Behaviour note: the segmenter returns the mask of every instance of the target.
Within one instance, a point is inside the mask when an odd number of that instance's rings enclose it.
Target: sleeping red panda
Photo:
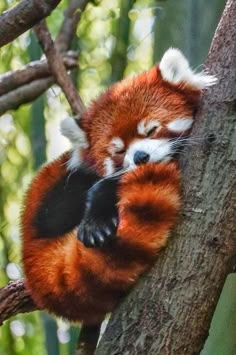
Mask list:
[[[86,324],[95,324],[102,321],[106,313],[111,312],[143,272],[151,266],[159,249],[165,245],[170,231],[174,224],[180,207],[180,173],[177,160],[173,158],[181,147],[182,142],[189,133],[193,122],[193,115],[200,98],[202,89],[215,83],[215,78],[205,73],[194,73],[182,53],[176,49],[169,49],[164,55],[159,65],[133,78],[129,78],[115,84],[93,102],[80,119],[79,125],[72,119],[68,119],[62,123],[62,133],[72,141],[72,149],[42,168],[33,180],[26,197],[22,218],[23,260],[27,288],[36,304],[40,308],[72,321],[82,321]]]

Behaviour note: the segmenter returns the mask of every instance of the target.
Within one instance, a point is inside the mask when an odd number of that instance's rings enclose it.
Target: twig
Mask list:
[[[35,25],[41,20],[49,15],[55,7],[59,4],[61,0],[23,0],[16,6],[0,15],[0,47],[12,41],[20,35]]]
[[[19,70],[7,72],[0,76],[0,96],[5,94],[21,86],[31,82],[35,80],[47,77],[51,75],[51,72],[46,59],[42,60],[34,61],[27,65],[23,68]],[[63,62],[67,69],[72,69],[77,67],[77,61],[78,55],[74,52],[67,52],[63,57]]]
[[[47,28],[45,21],[41,21],[39,25],[35,26],[34,30],[36,34],[44,52],[48,60],[48,63],[51,69],[51,71],[56,80],[57,84],[61,87],[71,107],[73,112],[76,116],[80,116],[84,111],[85,107],[71,79],[67,72],[62,59],[55,45]]]
[[[60,52],[64,52],[68,50],[70,47],[74,36],[76,32],[77,27],[80,20],[81,15],[89,1],[90,0],[71,0],[69,5],[65,12],[65,17],[58,35],[55,42],[57,48]]]
[[[29,312],[37,310],[37,308],[34,304],[28,292],[25,287],[24,280],[16,280],[18,281],[11,282],[4,287],[0,289],[0,325],[2,325],[4,321],[17,314]]]

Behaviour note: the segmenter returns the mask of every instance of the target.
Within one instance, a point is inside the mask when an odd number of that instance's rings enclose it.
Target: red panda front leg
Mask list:
[[[180,205],[180,172],[176,162],[164,163],[140,165],[134,170],[124,175],[121,179],[119,193],[120,198],[119,203],[119,216],[120,220],[117,235],[120,240],[131,247],[140,249],[154,257],[157,250],[166,244],[167,239],[171,229],[175,222]]]
[[[22,222],[23,226],[23,231],[34,231],[33,235],[37,238],[42,239],[54,238],[65,235],[79,225],[85,210],[85,203],[88,189],[99,179],[99,175],[90,168],[82,164],[72,171],[68,170],[67,166],[69,155],[68,153],[63,155],[56,160],[44,166],[37,174],[32,183],[26,196],[25,205]]]
[[[86,204],[86,208],[83,219],[79,226],[77,236],[80,241],[87,247],[100,247],[109,242],[115,237],[118,223],[118,209],[117,205],[118,201],[118,197],[117,193],[118,189],[119,178],[106,178],[102,179],[93,185],[89,190],[87,194]]]

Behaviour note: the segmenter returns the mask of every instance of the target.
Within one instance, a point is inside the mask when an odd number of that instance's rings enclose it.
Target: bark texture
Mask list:
[[[236,132],[235,128],[236,116],[236,0],[228,0],[226,7],[212,43],[206,65],[210,72],[219,77],[219,83],[205,94],[197,116],[192,136],[206,137],[204,144],[187,149],[183,162],[183,208],[178,225],[167,248],[160,253],[154,268],[144,277],[111,318],[107,329],[96,352],[96,355],[130,355],[134,354],[157,355],[191,355],[199,353],[206,339],[212,316],[227,275],[234,266],[236,251]]]
[[[36,307],[33,302],[27,290],[25,289],[24,280],[19,280],[14,282],[10,282],[6,287],[0,289],[0,326],[8,318],[20,313],[30,312],[36,310]]]
[[[22,0],[18,5],[0,15],[0,47],[12,41],[20,35],[35,25],[41,20],[50,14],[55,7],[59,4],[61,0]]]

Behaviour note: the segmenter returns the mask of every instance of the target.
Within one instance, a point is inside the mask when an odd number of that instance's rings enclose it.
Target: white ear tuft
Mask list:
[[[209,74],[203,71],[199,73],[194,73],[190,67],[188,61],[179,49],[173,48],[169,48],[164,54],[159,66],[162,76],[164,80],[174,84],[178,84],[184,82],[193,86],[200,90],[212,85],[216,84],[217,80],[215,76]]]
[[[77,125],[73,117],[68,117],[61,122],[61,133],[70,140],[70,141],[74,146],[84,148],[88,148],[89,145],[87,140],[85,132]]]

